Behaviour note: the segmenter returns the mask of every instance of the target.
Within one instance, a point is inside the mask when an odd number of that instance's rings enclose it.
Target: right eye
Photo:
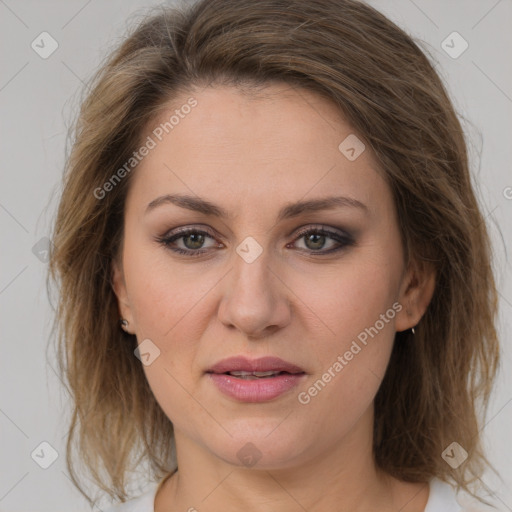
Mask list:
[[[201,255],[208,251],[208,249],[202,249],[202,246],[207,238],[214,239],[213,233],[195,228],[185,228],[175,232],[164,236],[157,239],[157,241],[176,253],[193,257]],[[176,241],[181,240],[181,243],[185,245],[185,247],[176,247]],[[209,247],[214,247],[214,245]]]

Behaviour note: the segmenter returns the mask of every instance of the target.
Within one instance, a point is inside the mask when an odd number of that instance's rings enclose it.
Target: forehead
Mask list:
[[[292,200],[321,197],[337,194],[355,198],[367,204],[371,211],[380,202],[382,207],[389,207],[390,193],[375,160],[363,141],[346,121],[337,107],[328,100],[307,90],[285,85],[271,85],[260,91],[253,92],[228,86],[203,88],[174,98],[147,128],[142,138],[150,137],[155,145],[141,161],[134,174],[129,197],[147,202],[164,193],[181,192],[223,202],[227,210],[272,203],[278,207]],[[191,97],[195,103],[194,108],[184,107],[191,104]]]

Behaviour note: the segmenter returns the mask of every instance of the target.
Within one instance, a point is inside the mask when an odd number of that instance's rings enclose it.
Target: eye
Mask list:
[[[194,257],[203,254],[209,250],[201,248],[207,238],[214,239],[213,234],[207,231],[191,228],[184,228],[178,230],[172,235],[161,237],[156,240],[176,253],[178,253]],[[176,241],[181,241],[185,248],[173,246]],[[215,246],[214,243],[211,247]],[[217,244],[218,246],[223,244]]]
[[[313,254],[324,255],[333,253],[341,250],[348,246],[354,245],[355,241],[348,233],[329,230],[322,226],[301,230],[295,240],[296,241],[303,240],[306,247],[305,250],[309,251]],[[331,240],[331,248],[328,250],[320,250],[325,247],[327,240]],[[332,243],[333,241],[338,243],[332,247]]]
[[[288,244],[287,247],[293,246],[298,241],[304,239],[305,249],[301,249],[309,252],[315,255],[324,255],[333,253],[339,251],[348,246],[354,245],[355,241],[348,233],[329,230],[322,226],[320,227],[310,227],[299,232],[292,244]],[[204,248],[205,241],[208,239],[215,240],[215,235],[207,230],[202,230],[195,228],[182,228],[167,236],[157,238],[157,241],[167,247],[174,252],[191,257],[199,256],[207,252],[211,248],[220,248],[224,245],[220,243],[212,243],[210,247]],[[332,247],[328,250],[322,250],[330,239]],[[185,247],[179,247],[180,243]],[[336,242],[333,247],[333,242]]]

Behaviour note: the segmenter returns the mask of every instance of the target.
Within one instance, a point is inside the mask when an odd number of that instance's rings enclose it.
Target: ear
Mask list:
[[[128,326],[125,330],[134,335],[135,324],[128,297],[122,264],[116,259],[113,259],[111,265],[111,273],[112,277],[111,284],[114,292],[117,298],[118,306],[120,317],[128,321]]]
[[[398,301],[403,307],[401,311],[396,315],[395,327],[397,331],[404,331],[414,327],[418,324],[425,312],[432,298],[435,289],[436,279],[436,271],[434,267],[425,263],[412,262],[402,282]]]

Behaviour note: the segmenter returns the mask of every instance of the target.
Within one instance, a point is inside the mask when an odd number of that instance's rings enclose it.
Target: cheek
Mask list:
[[[137,327],[138,343],[148,338],[155,344],[159,353],[151,364],[143,367],[148,382],[155,398],[164,412],[176,428],[185,429],[195,435],[206,425],[211,429],[211,419],[205,416],[205,412],[192,397],[197,393],[196,384],[199,374],[199,370],[196,362],[207,316],[201,298],[208,292],[208,283],[201,282],[197,277],[193,279],[169,271],[169,266],[147,265],[140,265],[139,271],[132,274],[132,281],[134,316]]]
[[[360,289],[346,290],[330,303],[326,312],[326,321],[334,332],[317,345],[318,370],[299,391],[297,399],[311,417],[321,418],[323,425],[336,425],[335,430],[347,433],[372,404],[384,376],[393,346],[395,332],[393,319],[397,313],[389,299],[388,291],[385,287],[377,288],[375,282],[371,293],[361,293]]]
[[[138,332],[146,338],[158,340],[165,346],[167,339],[171,340],[176,338],[176,333],[186,327],[191,337],[198,326],[196,322],[197,318],[207,318],[198,314],[201,309],[201,304],[215,285],[218,279],[210,272],[201,272],[198,265],[189,264],[179,265],[173,264],[170,256],[165,249],[155,245],[151,246],[146,242],[146,247],[140,244],[141,249],[134,249],[129,253],[130,245],[127,240],[126,248],[125,271],[130,302]]]
[[[179,365],[172,365],[172,353],[163,354],[150,365],[144,367],[146,378],[156,400],[176,430],[185,431],[192,437],[200,439],[203,432],[215,432],[219,425],[208,411],[211,408],[202,406],[203,400],[195,398],[196,392],[190,377],[187,364],[180,358]],[[224,430],[218,433],[223,436]]]
[[[157,347],[158,356],[148,365],[143,367],[148,382],[156,399],[167,415],[177,427],[183,422],[193,423],[193,429],[199,428],[202,422],[208,422],[208,418],[203,418],[205,412],[190,396],[196,393],[196,384],[201,372],[197,364],[197,356],[206,326],[212,314],[208,299],[219,278],[211,272],[202,272],[194,265],[173,266],[169,256],[164,249],[152,247],[141,249],[143,243],[132,242],[126,238],[124,266],[131,308],[136,326],[138,343],[148,339]]]
[[[298,272],[288,276],[288,283],[295,293],[301,300],[296,302],[299,319],[309,319],[307,329],[314,333],[313,326],[317,326],[317,333],[326,340],[322,345],[328,353],[335,349],[342,349],[344,345],[378,322],[377,329],[388,337],[392,337],[396,311],[391,307],[397,299],[400,268],[396,265],[387,264],[384,258],[353,256],[345,259],[338,265],[327,272],[319,270],[310,273]],[[380,315],[385,315],[384,325]]]
[[[390,252],[387,259],[381,257],[358,258],[341,266],[330,276],[322,281],[323,286],[307,291],[305,287],[298,293],[308,297],[307,304],[322,320],[323,339],[317,340],[314,349],[318,359],[319,370],[301,390],[303,399],[300,403],[311,410],[313,416],[330,417],[335,424],[348,426],[354,421],[370,406],[384,376],[394,342],[396,313],[403,308],[396,300],[401,261]]]

